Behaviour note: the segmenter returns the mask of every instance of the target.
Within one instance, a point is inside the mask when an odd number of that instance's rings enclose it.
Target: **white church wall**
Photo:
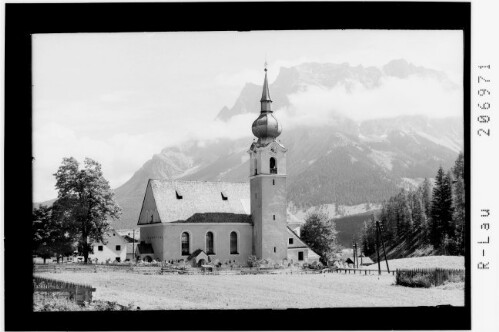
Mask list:
[[[206,233],[210,231],[214,234],[214,250],[215,254],[209,256],[213,260],[217,259],[223,262],[234,260],[240,264],[245,265],[249,256],[252,254],[252,225],[243,223],[173,223],[154,226],[143,226],[141,229],[141,241],[152,244],[154,252],[154,256],[163,261],[185,259],[189,256],[181,254],[181,236],[184,231],[188,232],[190,236],[190,254],[199,248],[206,252]],[[230,235],[233,230],[238,234],[238,254],[230,254]]]

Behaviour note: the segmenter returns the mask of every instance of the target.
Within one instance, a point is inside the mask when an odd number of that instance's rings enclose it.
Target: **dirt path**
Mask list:
[[[457,306],[464,306],[464,291],[461,287],[418,289],[394,285],[394,277],[386,275],[381,277],[372,275],[368,276],[331,274],[305,275],[235,275],[231,276],[217,275],[142,275],[127,273],[44,273],[43,276],[56,279],[89,284],[96,288],[94,299],[114,301],[125,306],[130,303],[143,309],[215,309],[292,308],[330,307],[411,306],[432,306],[446,304]]]

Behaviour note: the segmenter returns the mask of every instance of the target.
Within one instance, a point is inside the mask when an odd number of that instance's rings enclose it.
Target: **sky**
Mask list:
[[[111,33],[39,34],[33,36],[33,106],[34,202],[40,202],[56,197],[54,174],[64,157],[72,156],[81,161],[87,156],[99,161],[112,188],[122,185],[149,159],[165,147],[191,139],[198,139],[251,137],[250,127],[255,115],[237,116],[227,123],[213,120],[223,106],[231,108],[246,82],[262,85],[264,62],[268,63],[269,83],[273,82],[281,67],[290,67],[306,62],[340,63],[380,67],[392,60],[402,58],[415,65],[442,71],[455,83],[462,86],[462,33],[458,31],[337,30],[305,31],[223,32]],[[304,121],[319,122],[333,104],[336,108],[348,107],[350,116],[357,120],[406,114],[425,114],[429,116],[461,116],[461,89],[451,93],[425,80],[413,79],[402,82],[395,80],[384,82],[383,90],[371,91],[359,88],[351,96],[341,86],[327,91],[315,88],[289,97],[299,111],[294,118],[280,118],[285,128]]]

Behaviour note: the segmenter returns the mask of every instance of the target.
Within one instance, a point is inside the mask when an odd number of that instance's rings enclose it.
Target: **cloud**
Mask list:
[[[167,130],[148,132],[141,134],[135,134],[117,133],[109,137],[93,138],[86,135],[78,135],[76,131],[69,127],[56,122],[51,122],[43,126],[37,126],[33,134],[33,146],[35,161],[33,165],[34,171],[34,201],[39,202],[55,198],[57,193],[54,187],[55,179],[53,175],[61,164],[63,158],[72,156],[82,163],[86,156],[101,163],[105,179],[109,181],[112,188],[116,188],[122,184],[149,159],[167,146],[173,146],[191,140],[197,141],[200,146],[211,140],[222,139],[234,139],[246,137],[251,141],[251,125],[255,118],[255,114],[244,114],[232,118],[229,122],[215,121],[206,123],[201,121],[179,121],[176,126],[169,126]]]
[[[86,156],[101,163],[104,175],[109,181],[112,188],[120,185],[128,179],[148,159],[164,147],[158,133],[136,135],[122,134],[117,134],[105,139],[93,139],[87,136],[77,136],[75,131],[55,122],[51,122],[45,126],[39,127],[34,131],[33,147],[35,159],[33,164],[34,172],[34,201],[38,202],[55,198],[57,193],[54,187],[55,179],[53,175],[57,170],[64,157],[75,157],[81,164]]]
[[[400,79],[392,77],[383,78],[380,87],[370,89],[354,82],[347,87],[343,84],[330,89],[309,86],[303,91],[289,96],[291,106],[279,112],[279,119],[288,127],[303,125],[322,125],[334,120],[333,115],[338,112],[349,118],[359,121],[378,118],[385,118],[408,115],[423,115],[431,117],[462,117],[462,89],[448,89],[435,79],[431,79],[413,76],[407,79]]]

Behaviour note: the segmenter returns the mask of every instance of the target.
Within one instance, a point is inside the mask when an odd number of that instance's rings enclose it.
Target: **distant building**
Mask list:
[[[374,262],[369,258],[371,257],[363,256],[362,254],[357,257],[359,267],[360,266],[364,266],[374,264]],[[355,265],[353,256],[352,256],[345,258],[345,263]]]
[[[249,150],[250,158],[249,183],[158,180],[149,179],[138,221],[140,229],[140,239],[137,255],[146,260],[154,259],[163,261],[176,260],[188,260],[194,253],[207,256],[209,260],[228,261],[235,261],[242,265],[246,264],[249,256],[253,255],[260,259],[269,259],[275,262],[282,262],[287,259],[291,259],[295,262],[307,262],[316,260],[318,256],[300,240],[298,235],[288,228],[286,189],[286,148],[275,139],[281,134],[282,128],[273,114],[267,78],[266,68],[261,101],[261,113],[253,123],[252,132],[259,139],[251,145]]]
[[[105,244],[101,242],[94,243],[93,249],[93,253],[89,254],[89,258],[93,261],[97,258],[97,262],[106,262],[107,260],[124,262],[127,257],[127,244],[128,242],[113,229],[111,229],[105,234],[104,239]]]

